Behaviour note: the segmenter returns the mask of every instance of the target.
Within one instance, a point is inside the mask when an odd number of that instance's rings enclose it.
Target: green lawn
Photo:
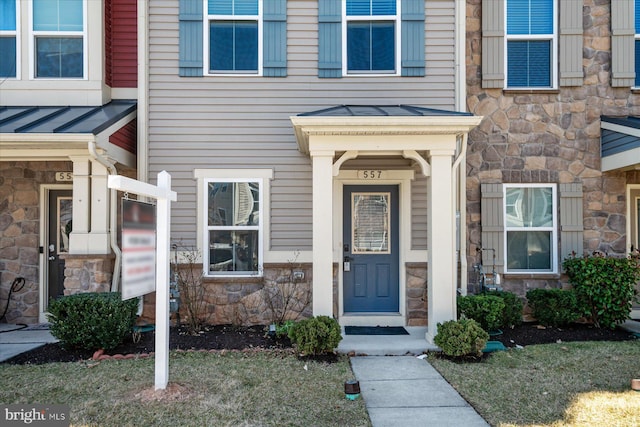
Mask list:
[[[630,389],[631,378],[640,378],[640,340],[622,342],[594,342],[564,343],[528,346],[521,350],[512,350],[495,353],[484,363],[456,363],[430,355],[429,361],[492,426],[563,426],[581,427],[640,426],[640,393]]]
[[[262,351],[246,353],[235,352],[217,353],[195,352],[171,353],[170,362],[169,393],[154,393],[154,359],[68,363],[18,366],[0,365],[0,403],[18,403],[65,404],[70,406],[72,426],[337,426],[371,426],[362,398],[353,402],[344,398],[344,381],[354,378],[347,357],[342,356],[338,363],[328,364],[301,361],[291,354]]]

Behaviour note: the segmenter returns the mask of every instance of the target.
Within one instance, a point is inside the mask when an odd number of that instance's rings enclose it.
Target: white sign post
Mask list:
[[[169,346],[169,279],[170,217],[170,201],[177,201],[177,193],[171,190],[171,176],[165,171],[158,173],[158,185],[156,186],[118,175],[112,175],[108,177],[108,187],[119,190],[157,199],[157,225],[156,236],[157,240],[156,255],[156,326],[155,349],[155,390],[166,389],[168,382],[168,372],[169,364],[168,360]]]

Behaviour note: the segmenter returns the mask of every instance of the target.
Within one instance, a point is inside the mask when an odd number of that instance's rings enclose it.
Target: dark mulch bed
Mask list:
[[[206,326],[202,332],[196,336],[188,334],[184,328],[174,327],[170,328],[170,349],[195,350],[207,350],[286,349],[291,349],[291,342],[286,338],[278,339],[268,336],[265,326],[255,326],[247,327],[227,325],[217,325],[215,326]],[[511,347],[550,343],[578,341],[620,341],[638,339],[634,335],[621,329],[600,329],[584,324],[573,324],[565,328],[545,327],[530,323],[526,323],[511,329],[504,329],[500,335],[491,336],[490,340],[502,342],[506,347]],[[4,362],[11,364],[37,364],[86,360],[93,356],[93,352],[81,351],[67,351],[58,343],[48,344],[17,356]],[[138,343],[129,338],[121,345],[105,354],[141,354],[155,351],[155,341],[154,332],[143,332]],[[330,362],[336,359],[336,355],[329,355],[331,360],[324,360]]]
[[[190,335],[184,327],[170,327],[169,347],[173,350],[215,350],[280,349],[292,348],[288,338],[272,338],[267,333],[267,329],[263,326],[248,326],[217,325],[205,327],[199,335]],[[72,362],[90,359],[94,352],[78,350],[74,351],[66,350],[58,343],[51,343],[16,356],[4,362],[11,364],[41,364],[53,362]],[[125,342],[114,349],[104,353],[109,355],[120,354],[147,354],[155,351],[155,332],[142,332],[140,338],[136,343],[129,337]]]
[[[597,328],[592,325],[576,323],[565,327],[546,327],[533,323],[525,323],[512,329],[508,328],[502,330],[502,334],[490,336],[490,341],[500,341],[507,347],[523,346],[528,345],[580,341],[623,341],[636,339],[637,337],[630,333],[620,328],[613,329],[603,328]]]

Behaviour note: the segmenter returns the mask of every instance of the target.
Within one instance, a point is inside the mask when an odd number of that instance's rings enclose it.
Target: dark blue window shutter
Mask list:
[[[286,77],[287,73],[287,48],[286,19],[287,13],[286,0],[264,0],[263,21],[263,75],[266,77]]]
[[[342,57],[341,22],[341,0],[319,0],[318,5],[319,9],[318,22],[318,77],[323,78],[338,78],[342,77],[342,65],[341,61]]]
[[[425,76],[425,8],[424,1],[408,0],[402,0],[402,8],[401,51],[401,76]]]
[[[195,77],[203,75],[203,2],[200,0],[180,0],[179,7],[179,75],[185,77]]]

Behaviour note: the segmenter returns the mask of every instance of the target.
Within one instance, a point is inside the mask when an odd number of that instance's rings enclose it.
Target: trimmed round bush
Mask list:
[[[527,292],[526,296],[533,315],[540,323],[546,326],[564,326],[575,321],[581,317],[575,292],[571,290],[553,289],[534,289]]]
[[[503,312],[503,318],[500,327],[508,327],[512,328],[522,323],[523,309],[523,302],[516,294],[506,291],[485,291],[484,295],[496,296],[501,298],[505,304]]]
[[[60,340],[63,347],[69,349],[95,350],[99,349],[110,350],[119,345],[132,331],[136,318],[138,307],[138,299],[121,300],[121,296],[119,292],[107,293],[81,293],[63,297],[50,301],[47,318],[51,323],[50,330],[52,335]]]
[[[505,307],[505,303],[503,299],[497,296],[479,294],[481,295],[471,295],[458,297],[457,302],[458,313],[460,317],[464,317],[468,319],[472,319],[479,323],[484,330],[489,331],[493,331],[499,329],[503,324],[503,320]]]
[[[597,254],[593,256],[581,257],[570,257],[564,260],[563,265],[577,298],[581,313],[586,316],[598,327],[614,329],[617,325],[629,318],[633,302],[637,300],[636,284],[640,279],[640,265],[637,259],[633,257],[613,257]]]
[[[474,356],[480,356],[489,339],[489,335],[474,319],[462,319],[458,320],[453,320],[438,324],[438,331],[434,339],[434,343],[440,347],[445,355],[453,357]]]
[[[342,338],[341,329],[337,321],[331,317],[327,316],[316,316],[294,323],[289,330],[288,335],[292,342],[301,353],[308,355],[319,355],[333,352],[338,345]]]

